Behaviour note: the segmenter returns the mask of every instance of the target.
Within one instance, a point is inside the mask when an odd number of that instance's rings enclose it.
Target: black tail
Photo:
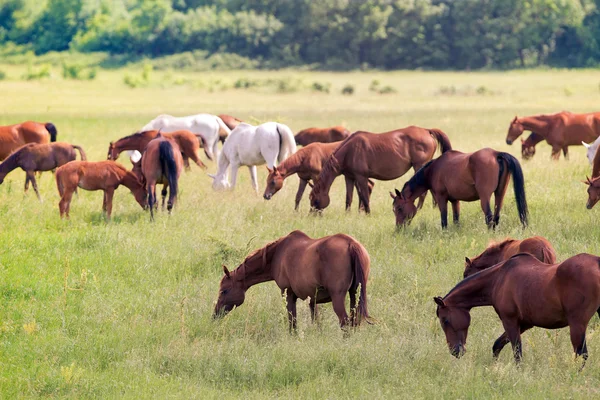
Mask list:
[[[513,156],[504,152],[498,152],[497,159],[500,164],[502,161],[506,162],[509,173],[512,175],[515,195],[516,203],[520,220],[525,228],[528,223],[528,209],[526,199],[524,184],[524,176],[519,161]]]
[[[359,325],[363,317],[366,322],[371,324],[370,317],[368,313],[367,302],[367,287],[366,289],[369,267],[370,269],[370,258],[365,248],[358,243],[354,242],[349,245],[351,260],[351,265],[354,276],[354,280],[352,286],[356,288],[360,284],[360,296],[357,307],[358,319]]]
[[[169,189],[174,195],[176,199],[178,191],[177,170],[174,154],[173,148],[170,142],[166,141],[162,141],[159,145],[159,158],[161,165],[162,173],[168,178]]]
[[[437,141],[439,144],[442,153],[444,153],[450,150],[452,150],[452,146],[448,137],[444,132],[438,129],[430,129],[429,132]]]
[[[55,126],[55,125],[50,122],[49,122],[45,124],[45,127],[49,133],[50,134],[51,142],[56,142],[57,136],[57,130]]]

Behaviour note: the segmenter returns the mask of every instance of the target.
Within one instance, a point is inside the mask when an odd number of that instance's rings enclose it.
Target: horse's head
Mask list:
[[[218,175],[209,174],[207,175],[213,179],[212,188],[217,191],[222,191],[231,189],[231,185],[226,177],[219,178]]]
[[[274,166],[272,170],[267,167],[269,174],[267,178],[267,185],[263,196],[265,200],[270,200],[274,194],[278,192],[282,187],[284,182],[284,178],[281,173],[276,169],[278,168]]]
[[[316,191],[314,187],[309,196],[310,201],[311,205],[311,211],[321,211],[327,207],[330,203],[330,198],[328,193],[323,190],[317,190]]]
[[[524,160],[527,160],[531,158],[535,155],[536,150],[535,149],[535,145],[531,145],[528,141],[521,139],[522,147],[522,156]]]
[[[110,142],[109,145],[107,157],[108,160],[115,160],[117,159],[119,154],[117,153],[113,142]]]
[[[468,310],[462,308],[447,306],[441,297],[435,297],[434,301],[437,305],[436,313],[446,337],[446,340],[449,348],[452,355],[458,358],[466,352],[466,341],[468,333],[468,329],[470,324],[470,314]]]
[[[406,197],[397,189],[395,189],[395,196],[393,192],[389,192],[393,200],[393,211],[395,215],[396,219],[396,225],[399,226],[411,223],[412,218],[416,215],[417,209],[413,201],[408,200],[407,195]]]
[[[241,306],[245,299],[245,291],[242,284],[242,281],[237,281],[233,279],[229,271],[225,265],[223,265],[224,276],[221,280],[219,288],[219,294],[212,318],[217,318],[222,317],[231,311],[235,307]]]
[[[481,261],[481,257],[477,257],[472,260],[467,257],[465,257],[465,269],[463,274],[463,278],[467,278],[467,277],[483,270],[486,268],[492,266],[490,265],[486,265],[486,263]]]
[[[523,125],[518,120],[517,116],[515,116],[510,125],[508,130],[508,134],[506,138],[506,142],[509,146],[510,145],[523,133],[524,129]]]
[[[581,181],[589,186],[587,191],[588,193],[587,209],[592,209],[596,203],[600,200],[600,178],[595,178],[591,180],[586,175],[586,181]]]

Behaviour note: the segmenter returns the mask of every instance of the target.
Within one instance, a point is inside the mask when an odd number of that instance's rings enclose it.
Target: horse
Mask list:
[[[355,326],[360,324],[363,319],[370,323],[370,318],[367,307],[367,284],[370,267],[369,254],[363,245],[350,236],[341,233],[317,239],[313,239],[297,229],[286,236],[282,237],[249,255],[236,269],[230,272],[227,267],[223,266],[224,275],[220,282],[218,299],[214,311],[213,318],[221,317],[243,304],[246,291],[256,284],[273,280],[286,296],[289,327],[290,332],[296,330],[296,302],[298,298],[303,300],[310,297],[311,316],[314,323],[317,313],[317,304],[331,302],[342,330],[349,324]],[[346,292],[350,297],[350,319],[345,308]],[[360,286],[360,296],[356,308],[356,294]]]
[[[302,130],[295,135],[295,141],[297,145],[307,146],[308,144],[316,142],[327,143],[337,142],[342,141],[350,135],[350,131],[346,128],[342,126],[335,126],[328,128],[319,128],[313,127]]]
[[[364,132],[357,132],[353,134],[340,144],[323,167],[310,195],[311,207],[315,210],[323,210],[330,204],[329,191],[331,186],[338,175],[343,174],[346,178],[346,185],[356,185],[359,198],[362,202],[366,213],[370,213],[368,182],[369,177],[380,180],[393,180],[403,175],[412,167],[416,171],[432,158],[439,144],[442,154],[452,149],[450,141],[445,133],[437,129],[427,129],[414,126],[379,134]],[[425,194],[419,202],[419,208],[423,203]]]
[[[479,255],[471,259],[465,257],[465,268],[463,278],[467,277],[508,259],[519,253],[527,253],[532,255],[542,262],[548,264],[552,264],[556,263],[556,254],[554,249],[548,240],[539,236],[535,236],[522,240],[518,240],[509,238],[497,243],[492,243]]]
[[[588,191],[588,200],[586,206],[587,210],[591,210],[600,199],[600,176],[591,179],[586,176],[586,181],[581,181],[588,186],[587,193]]]
[[[183,166],[183,162],[180,149],[176,142],[172,139],[166,137],[159,133],[154,139],[149,142],[143,155],[141,161],[141,169],[147,189],[148,201],[152,220],[154,219],[153,212],[156,201],[156,194],[155,192],[156,184],[163,184],[162,195],[162,207],[164,207],[168,187],[169,189],[169,197],[167,205],[167,209],[170,214],[177,200],[178,186],[178,180]]]
[[[545,139],[548,144],[552,146],[552,159],[558,160],[562,149],[565,159],[568,159],[568,146],[575,145],[581,145],[582,141],[589,142],[593,141],[600,136],[600,113],[576,114],[564,111],[556,114],[529,116],[518,118],[516,115],[509,127],[506,139],[506,143],[510,145],[522,134],[524,130],[528,130]]]
[[[269,122],[256,126],[241,122],[232,132],[223,147],[222,154],[218,162],[218,169],[216,175],[208,174],[213,180],[213,190],[225,190],[235,188],[238,170],[241,165],[248,166],[254,190],[258,193],[258,187],[256,169],[257,165],[267,164],[267,168],[272,169],[276,162],[281,162],[290,155],[296,152],[296,145],[294,141],[293,134],[289,127],[283,124],[274,122]],[[228,171],[231,166],[231,183],[229,180]]]
[[[595,155],[600,144],[600,135],[593,143],[589,144],[585,142],[582,141],[582,145],[587,149],[586,154],[590,164],[594,164],[594,161]]]
[[[522,147],[521,152],[523,160],[529,160],[534,156],[536,151],[535,146],[539,143],[545,139],[542,136],[532,132],[526,140],[521,139]]]
[[[0,184],[2,184],[7,174],[19,167],[26,172],[26,177],[24,191],[28,191],[30,181],[39,200],[41,200],[35,177],[35,172],[40,171],[50,171],[67,163],[76,159],[75,148],[79,151],[81,160],[86,162],[87,158],[85,152],[80,146],[62,142],[54,142],[45,144],[29,143],[22,146],[14,152],[0,164]]]
[[[393,211],[396,217],[397,226],[409,223],[416,214],[418,208],[414,206],[414,200],[430,190],[440,210],[442,230],[447,228],[447,202],[451,201],[454,223],[459,223],[460,206],[459,201],[473,201],[480,200],[481,206],[485,216],[485,221],[489,228],[497,226],[499,222],[500,212],[510,177],[512,174],[517,207],[521,223],[526,227],[528,213],[524,185],[524,179],[521,167],[518,161],[513,155],[488,148],[484,148],[473,153],[463,153],[455,150],[444,153],[438,158],[427,163],[405,184],[401,192],[396,189],[396,195],[390,192],[393,202]],[[495,212],[492,220],[490,199],[493,192],[495,199]]]
[[[243,122],[243,121],[235,117],[229,115],[223,114],[221,114],[217,116],[224,122],[227,127],[231,130],[235,129],[239,124]],[[225,140],[227,137],[227,135],[224,135],[224,137],[221,137],[221,141],[224,145]]]
[[[219,154],[217,144],[224,137],[226,137],[232,132],[219,117],[211,114],[200,114],[183,117],[175,117],[163,113],[145,125],[140,131],[160,130],[161,132],[168,133],[180,130],[187,130],[199,136],[199,140],[204,140],[205,153],[210,160],[214,160]]]
[[[496,359],[503,347],[510,342],[513,349],[515,361],[520,362],[522,355],[521,334],[533,327],[541,327],[547,329],[556,329],[569,326],[572,345],[577,356],[582,355],[585,361],[588,357],[585,334],[590,319],[597,311],[600,316],[600,258],[589,254],[582,253],[567,259],[563,263],[549,265],[540,261],[530,254],[521,253],[514,256],[508,260],[473,275],[457,284],[444,298],[434,297],[437,308],[436,313],[446,337],[451,354],[459,358],[464,353],[466,340],[470,323],[470,311],[473,307],[492,306],[501,320],[505,331],[493,344],[493,354]]]
[[[70,205],[73,194],[78,187],[89,191],[104,190],[103,210],[108,220],[110,220],[112,211],[112,201],[115,190],[121,185],[126,186],[134,196],[139,205],[144,209],[146,206],[146,191],[143,184],[135,173],[127,170],[124,166],[114,161],[101,161],[97,162],[79,161],[72,161],[56,169],[56,182],[59,194],[61,198],[59,205],[60,216],[69,219]]]
[[[55,125],[50,122],[46,123],[40,123],[31,121],[27,121],[22,123],[8,126],[0,126],[0,160],[7,158],[10,154],[23,145],[30,143],[38,143],[43,144],[51,142],[56,142],[57,132]]]
[[[303,147],[276,166],[268,170],[267,185],[263,196],[265,200],[270,200],[274,194],[278,192],[283,186],[284,180],[294,174],[298,174],[299,180],[299,185],[295,200],[295,210],[298,210],[299,205],[307,184],[315,183],[323,165],[339,145],[339,142],[329,143],[322,143],[316,142]],[[353,192],[354,186],[347,181],[346,211],[350,209],[352,202]],[[374,185],[373,181],[369,179],[369,193],[371,193]],[[365,208],[359,200],[359,208]]]

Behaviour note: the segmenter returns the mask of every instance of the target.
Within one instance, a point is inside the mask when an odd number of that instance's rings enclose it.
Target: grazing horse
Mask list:
[[[135,173],[127,170],[124,166],[114,161],[101,161],[97,162],[77,161],[72,161],[56,169],[56,181],[58,190],[61,197],[59,204],[59,208],[61,219],[64,215],[68,220],[70,209],[70,204],[73,194],[78,187],[89,191],[104,190],[103,211],[109,221],[111,216],[114,191],[121,185],[125,186],[131,191],[135,198],[142,208],[146,208],[146,192],[143,184]]]
[[[506,143],[510,145],[522,134],[525,129],[545,139],[548,144],[552,146],[552,159],[558,160],[561,148],[566,159],[568,159],[568,146],[575,145],[580,145],[584,142],[592,142],[600,136],[600,113],[576,114],[564,111],[556,114],[529,116],[518,118],[516,115],[509,127],[506,139]],[[528,146],[528,152],[532,152]],[[524,151],[525,147],[521,149]]]
[[[547,329],[556,329],[569,326],[572,345],[577,356],[582,355],[585,361],[588,357],[585,334],[590,319],[596,312],[600,313],[600,258],[595,256],[583,253],[572,257],[559,264],[547,265],[531,255],[522,253],[514,256],[508,260],[471,276],[457,284],[444,298],[434,297],[437,308],[436,312],[445,335],[451,354],[459,358],[465,351],[465,345],[470,323],[470,311],[473,307],[492,306],[501,320],[505,331],[493,344],[493,354],[496,358],[504,346],[510,342],[517,362],[522,358],[521,334],[533,327],[541,327]]]
[[[486,223],[489,227],[495,227],[499,222],[500,212],[510,177],[513,176],[515,196],[520,220],[526,227],[528,213],[524,185],[524,177],[518,160],[510,154],[487,148],[471,153],[464,153],[456,151],[449,151],[422,167],[404,186],[401,192],[396,189],[396,195],[390,192],[397,225],[402,225],[410,222],[418,210],[414,205],[415,199],[430,190],[440,210],[441,216],[441,225],[444,230],[447,226],[447,202],[451,201],[454,223],[459,223],[460,206],[459,201],[473,201],[480,200]],[[493,193],[495,197],[495,210],[493,219],[490,204],[490,198]]]
[[[217,116],[224,122],[227,127],[231,130],[235,129],[239,124],[243,122],[243,121],[235,117],[229,115],[223,114],[221,114]],[[221,142],[224,144],[226,137],[227,139],[228,133],[229,132],[225,132],[226,134],[220,138]],[[223,132],[225,131],[220,131]]]
[[[200,114],[183,117],[176,117],[166,114],[158,116],[143,127],[140,131],[158,130],[164,133],[168,133],[180,130],[187,130],[199,136],[199,140],[203,140],[205,152],[207,156],[210,160],[214,160],[219,154],[217,145],[222,136],[226,137],[232,132],[219,117],[211,114]]]
[[[4,160],[13,152],[20,147],[28,143],[38,143],[43,144],[56,141],[57,133],[56,127],[50,122],[44,124],[31,121],[27,121],[22,123],[8,126],[0,126],[0,160]]]
[[[486,248],[484,252],[472,259],[465,258],[465,268],[463,278],[467,277],[508,259],[519,253],[527,253],[532,255],[542,262],[548,264],[552,264],[556,263],[556,254],[554,249],[548,240],[539,236],[535,236],[522,240],[510,239],[506,239],[500,242],[492,243]]]
[[[586,177],[586,181],[581,181],[588,186],[587,193],[588,191],[588,200],[586,205],[587,209],[591,210],[600,199],[600,176],[591,179],[588,177]]]
[[[148,205],[150,209],[151,216],[151,220],[154,220],[153,213],[154,207],[156,203],[156,184],[163,184],[162,195],[162,207],[164,208],[167,189],[169,187],[169,199],[167,205],[167,209],[170,215],[172,209],[176,202],[178,190],[178,180],[183,166],[183,162],[180,149],[176,142],[172,139],[165,137],[160,133],[155,138],[149,142],[143,155],[141,161],[141,168],[148,194]]]
[[[322,210],[330,204],[329,191],[336,177],[341,174],[345,176],[347,185],[356,185],[359,198],[364,205],[366,214],[370,212],[368,184],[368,179],[372,178],[380,180],[393,180],[403,175],[412,167],[416,171],[432,158],[439,143],[443,154],[452,149],[450,142],[446,134],[436,129],[426,129],[414,126],[380,134],[364,132],[357,132],[341,143],[323,167],[315,185],[310,195],[311,207],[316,210]],[[419,202],[421,208],[425,196],[424,192]]]
[[[295,200],[295,210],[297,210],[305,189],[311,179],[314,185],[324,164],[338,146],[338,142],[332,143],[312,143],[300,149],[295,153],[287,158],[276,167],[268,170],[267,185],[263,196],[265,200],[270,200],[274,194],[278,192],[282,187],[285,179],[294,174],[298,174],[299,180],[299,185]],[[346,210],[350,209],[352,202],[353,192],[354,186],[347,179],[347,185]],[[369,193],[371,193],[374,185],[373,181],[369,180]],[[359,202],[359,207],[364,207],[360,201]]]
[[[368,252],[358,241],[344,234],[338,234],[314,240],[302,232],[297,230],[271,243],[249,255],[240,266],[231,272],[223,265],[224,275],[220,283],[219,294],[213,317],[220,317],[243,304],[246,292],[250,287],[263,282],[274,280],[286,297],[290,332],[296,329],[296,302],[298,298],[303,300],[310,297],[311,320],[315,320],[317,313],[317,304],[332,302],[334,311],[338,317],[340,325],[343,329],[347,324],[357,325],[364,319],[369,322],[369,316],[367,306],[367,284],[370,267],[370,260]],[[350,319],[345,308],[346,292],[350,294]],[[360,296],[356,308],[356,294],[360,285]]]
[[[327,143],[337,142],[342,141],[350,135],[350,131],[346,128],[342,126],[336,126],[328,128],[316,128],[314,127],[305,129],[299,132],[295,136],[295,140],[297,145],[307,146],[308,144],[316,142]]]
[[[529,160],[534,156],[536,151],[535,146],[540,142],[544,140],[542,136],[532,132],[526,140],[521,139],[522,147],[521,151],[522,153],[522,158],[525,160]]]
[[[7,174],[19,167],[26,172],[26,177],[24,190],[27,192],[30,180],[39,200],[41,200],[35,177],[35,172],[40,171],[50,171],[67,163],[76,159],[75,148],[79,151],[82,162],[87,160],[85,152],[80,146],[62,142],[56,142],[45,144],[29,143],[21,147],[14,152],[0,164],[0,184],[2,184]]]
[[[223,147],[222,154],[218,162],[218,170],[216,175],[209,175],[213,180],[213,190],[226,190],[235,188],[239,166],[248,166],[254,190],[258,193],[258,188],[256,166],[266,164],[268,169],[273,169],[277,162],[281,162],[290,155],[296,152],[296,145],[294,141],[293,134],[289,127],[283,124],[274,122],[269,122],[255,126],[245,123],[239,124],[232,132]],[[231,180],[229,182],[228,171],[231,166]]]

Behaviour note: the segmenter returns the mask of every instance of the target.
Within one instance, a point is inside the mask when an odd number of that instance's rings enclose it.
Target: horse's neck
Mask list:
[[[523,117],[518,120],[523,126],[527,130],[534,132],[539,135],[546,136],[548,133],[549,124],[550,122],[548,118],[544,116],[533,116],[529,117]]]
[[[318,188],[319,190],[324,192],[328,192],[336,177],[340,175],[341,173],[339,166],[339,162],[335,156],[331,155],[329,159],[325,164],[321,172],[318,177],[314,190]]]
[[[142,138],[134,137],[127,137],[129,138],[125,138],[121,139],[114,143],[114,147],[116,151],[120,153],[127,150],[140,150],[139,147],[139,142]]]
[[[532,132],[530,136],[526,139],[525,144],[530,146],[534,146],[544,140],[544,137],[534,132]]]
[[[302,166],[302,161],[301,157],[297,152],[286,159],[281,163],[277,167],[278,171],[284,178],[284,179],[300,171]]]
[[[474,307],[491,305],[492,289],[495,282],[496,272],[497,268],[489,268],[463,281],[452,290],[443,300],[449,305],[469,309]]]
[[[4,177],[10,172],[18,167],[18,160],[20,153],[20,151],[16,151],[18,152],[13,153],[0,164],[0,175],[2,178]]]

